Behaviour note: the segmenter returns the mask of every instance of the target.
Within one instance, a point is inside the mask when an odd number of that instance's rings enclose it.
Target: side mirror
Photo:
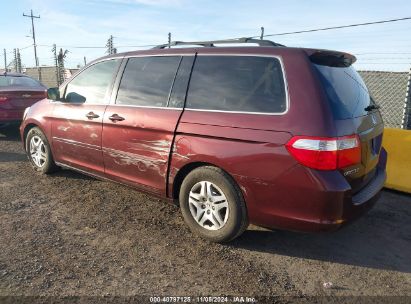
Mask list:
[[[51,100],[58,101],[60,100],[60,95],[59,88],[49,88],[47,91],[47,98]]]
[[[65,98],[65,102],[74,103],[84,103],[86,101],[86,97],[82,95],[75,92],[71,92],[67,94]]]

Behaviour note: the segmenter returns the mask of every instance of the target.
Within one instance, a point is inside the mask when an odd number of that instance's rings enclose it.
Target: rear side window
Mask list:
[[[197,109],[242,112],[275,113],[281,113],[286,111],[286,97],[284,81],[281,65],[278,59],[270,57],[242,56],[198,56],[195,63],[193,70],[186,102],[186,108]]]
[[[313,64],[318,74],[332,109],[335,119],[347,119],[367,115],[366,107],[374,103],[370,96],[366,86],[361,77],[352,66],[348,67],[335,67]]]
[[[146,57],[130,58],[127,63],[120,84],[117,96],[116,104],[132,105],[139,106],[166,107],[170,92],[181,58],[180,56],[160,56],[158,57]]]

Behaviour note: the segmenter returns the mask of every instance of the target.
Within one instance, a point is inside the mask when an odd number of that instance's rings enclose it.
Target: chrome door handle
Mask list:
[[[86,117],[89,119],[99,118],[99,115],[98,115],[93,112],[90,112],[86,114]]]
[[[110,120],[114,122],[121,121],[125,120],[126,119],[122,117],[117,114],[113,114],[113,115],[109,117]]]

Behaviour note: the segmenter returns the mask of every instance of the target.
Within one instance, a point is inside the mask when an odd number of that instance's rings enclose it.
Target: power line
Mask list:
[[[30,48],[30,47],[34,45],[32,44],[29,45],[21,48],[19,49],[22,50]],[[38,45],[37,44],[37,46],[38,46]]]
[[[380,57],[378,58],[367,58],[361,59],[361,61],[365,61],[380,60],[398,60],[411,59],[411,57]]]
[[[266,34],[256,36],[248,37],[251,38],[258,38],[267,37],[288,35],[305,33],[321,31],[332,30],[346,28],[364,26],[379,24],[396,22],[400,21],[411,20],[411,17],[405,17],[403,18],[399,18],[369,22],[337,26],[321,28],[305,30],[289,32],[278,33],[270,34],[264,35]],[[64,45],[60,47],[68,48],[99,49],[104,49],[108,46],[82,46]],[[116,47],[118,48],[135,48],[154,47],[159,44],[146,44],[144,45],[122,45]],[[238,37],[236,38],[229,38],[223,40],[235,40],[243,37]],[[52,45],[37,45],[43,47],[52,47]]]
[[[379,62],[368,62],[364,63],[360,62],[356,62],[355,65],[359,65],[363,64],[362,65],[366,64],[367,65],[382,64],[386,65],[397,64],[401,64],[405,65],[405,64],[409,65],[411,63],[409,62],[383,62],[385,63]]]
[[[279,33],[264,35],[264,37],[278,36],[296,34],[306,33],[313,32],[330,30],[346,28],[363,26],[379,24],[395,22],[409,20],[411,20],[411,17],[403,17],[405,18],[400,18],[384,20],[377,21],[371,22],[361,23],[345,25],[329,27],[313,29],[297,31],[289,32]],[[254,36],[251,38],[258,38],[261,36]]]
[[[135,45],[137,46],[129,45],[118,46],[116,47],[126,48],[130,47],[131,49],[131,47],[136,48],[153,47],[157,46],[159,44],[154,44],[150,45]]]
[[[93,49],[93,48],[100,49],[104,49],[107,47],[105,46],[73,46],[63,45],[59,45],[59,47],[66,48],[84,48],[88,49],[86,48]],[[40,47],[51,47],[54,45],[37,45]]]
[[[89,49],[105,49],[108,47],[106,46],[79,46],[67,45],[63,45],[59,47],[70,48]],[[153,44],[151,45],[124,45],[116,46],[116,48],[139,48],[150,47],[154,47],[158,45],[159,44]],[[52,47],[52,45],[38,45],[36,46],[43,47]]]
[[[355,53],[353,54],[357,56],[366,55],[406,55],[411,54],[411,52],[388,52],[384,53],[374,52],[369,52],[367,53]]]
[[[399,18],[369,22],[335,26],[320,28],[296,31],[279,33],[270,34],[264,35],[263,30],[261,30],[261,35],[249,37],[252,38],[262,38],[267,37],[289,35],[306,33],[339,29],[356,27],[403,21],[410,20],[411,17],[405,17],[403,18]],[[34,25],[33,18],[40,18],[40,16],[33,16],[32,10],[30,15],[22,15],[26,17],[31,17],[32,21],[33,33],[33,38],[34,44],[20,48],[20,50],[24,50],[32,46],[34,46],[35,55],[36,59],[36,65],[39,66],[38,62],[38,58],[36,52],[36,47],[51,47],[54,45],[36,45],[35,37],[34,32]],[[365,52],[355,54],[356,56],[371,55],[410,55],[410,52]],[[92,45],[88,46],[84,45],[64,45],[60,47],[66,48],[79,49],[106,49],[108,46],[100,46]],[[144,48],[157,46],[157,44],[143,44],[141,45],[120,45],[116,48]],[[360,59],[365,61],[380,60],[396,60],[411,59],[410,57],[386,58],[382,57],[380,58],[370,58]],[[359,64],[409,64],[409,62],[376,62],[374,63],[370,62],[362,63],[356,63]],[[239,38],[230,38],[226,40],[234,40]],[[12,54],[12,52],[8,52],[8,53]]]

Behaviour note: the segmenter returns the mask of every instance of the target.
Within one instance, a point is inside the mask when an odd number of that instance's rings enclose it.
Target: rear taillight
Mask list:
[[[0,102],[6,102],[8,99],[8,97],[4,96],[0,96]]]
[[[348,136],[332,138],[301,136],[294,136],[286,145],[287,148],[290,153],[297,161],[303,165],[314,169],[323,170],[335,170],[361,163],[361,150],[360,141],[357,135],[351,135],[353,136]]]

